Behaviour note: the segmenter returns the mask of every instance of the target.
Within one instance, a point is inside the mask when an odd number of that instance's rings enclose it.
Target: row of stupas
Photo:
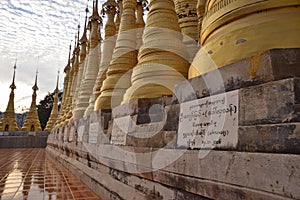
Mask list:
[[[180,25],[184,27],[187,35],[194,37],[191,39],[196,45],[198,20],[196,13],[196,1],[190,4],[188,20],[179,24],[174,5],[173,0],[153,1],[149,4],[146,0],[107,0],[102,6],[102,14],[107,16],[107,21],[104,28],[105,38],[102,40],[100,28],[102,23],[102,19],[99,14],[98,5],[98,0],[93,1],[93,10],[92,14],[89,18],[85,17],[85,24],[81,39],[79,39],[79,31],[72,56],[70,46],[68,63],[64,70],[66,75],[64,81],[64,94],[60,112],[54,128],[59,128],[65,126],[73,120],[77,120],[89,115],[93,111],[101,109],[108,110],[132,99],[139,98],[152,98],[164,96],[172,94],[172,87],[181,81],[186,79],[188,75],[188,70],[190,61],[189,56],[194,57],[185,50],[185,44],[180,33]],[[147,18],[147,25],[143,17],[145,9],[148,9],[148,4],[150,9]],[[195,44],[192,48],[195,54]],[[179,4],[177,10],[182,9]],[[158,19],[164,19],[163,23]],[[157,63],[154,67],[151,65]],[[163,43],[156,42],[157,40]]]
[[[15,132],[19,131],[19,129],[16,121],[16,117],[14,105],[14,91],[16,88],[15,81],[16,67],[16,63],[15,61],[13,76],[12,84],[10,86],[11,91],[10,94],[8,104],[6,110],[3,115],[3,116],[0,120],[0,131],[2,132],[6,131],[7,132]],[[37,132],[42,131],[42,130],[38,116],[38,114],[36,106],[36,100],[38,87],[37,84],[37,74],[36,74],[34,87],[33,85],[32,90],[33,88],[32,100],[31,105],[28,112],[24,123],[21,129],[21,131],[28,132]]]
[[[69,56],[68,64],[65,68],[64,93],[62,105],[55,128],[63,127],[71,122],[87,116],[93,111],[110,109],[137,98],[154,98],[172,95],[174,86],[183,81],[260,53],[273,48],[295,48],[300,47],[300,40],[296,38],[300,28],[299,1],[295,0],[284,1],[270,0],[262,1],[252,0],[150,0],[150,4],[144,0],[107,0],[102,6],[102,13],[108,17],[104,30],[106,39],[102,40],[100,28],[102,21],[98,11],[98,0],[93,0],[93,13],[85,23],[84,30],[80,41],[78,34],[72,58]],[[143,16],[146,6],[149,10],[145,24]]]
[[[65,68],[64,91],[60,113],[55,105],[46,129],[48,131],[62,127],[73,121],[89,115],[92,111],[103,110],[108,110],[137,98],[155,98],[173,95],[173,88],[176,84],[216,69],[274,48],[300,48],[300,42],[298,38],[300,30],[300,0],[279,1],[275,0],[260,1],[256,0],[151,0],[149,4],[146,0],[107,0],[102,6],[102,14],[107,16],[107,21],[104,27],[105,37],[102,41],[101,32],[102,19],[99,14],[98,5],[98,0],[94,0],[92,15],[87,17],[88,9],[86,9],[85,25],[80,39],[79,26],[72,55],[70,45],[68,62]],[[148,8],[146,24],[144,21],[143,13]],[[5,116],[11,115],[10,103]],[[11,85],[13,97],[14,84]],[[13,127],[13,120],[9,126]]]

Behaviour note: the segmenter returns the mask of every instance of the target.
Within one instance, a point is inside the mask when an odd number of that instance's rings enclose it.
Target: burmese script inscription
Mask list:
[[[130,122],[131,120],[130,116],[126,116],[124,117],[116,118],[114,119],[112,132],[111,143],[117,145],[126,145],[126,137],[129,131]]]
[[[77,141],[80,142],[82,142],[82,140],[84,132],[85,127],[82,125],[83,126],[79,126],[78,129],[77,134],[78,132],[78,137]]]
[[[89,127],[89,136],[88,143],[95,144],[97,143],[98,135],[100,130],[99,125],[99,123],[91,123]]]
[[[228,148],[236,147],[238,139],[238,90],[234,91],[212,96],[205,98],[181,104],[179,122],[177,145],[179,147],[195,148],[208,149],[212,149],[216,147]]]

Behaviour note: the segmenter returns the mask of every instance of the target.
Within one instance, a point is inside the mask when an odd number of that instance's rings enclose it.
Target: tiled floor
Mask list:
[[[0,149],[0,200],[24,200],[22,199],[34,200],[63,199],[61,200],[78,199],[96,200],[100,199],[88,188],[83,184],[74,176],[68,172],[66,168],[65,168],[56,161],[43,149]]]

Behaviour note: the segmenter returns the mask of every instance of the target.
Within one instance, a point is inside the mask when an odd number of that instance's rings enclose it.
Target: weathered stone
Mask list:
[[[239,140],[237,150],[241,151],[258,152],[282,153],[299,154],[300,152],[300,123],[289,123],[285,124],[266,125],[254,126],[239,126]]]
[[[272,49],[261,54],[248,59],[244,59],[234,63],[204,74],[202,75],[183,82],[175,86],[174,94],[180,103],[211,95],[246,87],[281,79],[295,77],[300,77],[300,49]]]
[[[295,121],[299,117],[299,113],[297,113],[295,107],[297,103],[296,86],[299,81],[298,78],[292,78],[273,82],[267,83],[257,86],[253,86],[248,88],[244,88],[240,90],[240,104],[239,125],[269,124],[278,123],[283,123]]]
[[[97,159],[99,163],[110,168],[110,175],[104,172],[87,167],[87,163],[66,159],[69,163],[82,171],[84,176],[91,177],[103,187],[110,187],[112,193],[119,191],[121,195],[125,195],[124,187],[134,188],[134,190],[149,194],[155,185],[155,191],[165,197],[171,195],[178,195],[178,198],[187,199],[182,197],[195,196],[217,199],[280,199],[299,198],[300,194],[297,189],[299,186],[300,168],[299,163],[299,156],[295,155],[236,152],[216,151],[211,151],[203,158],[199,158],[199,151],[156,149],[157,151],[149,155],[146,148],[132,148],[128,147],[122,150],[118,147],[107,145],[102,145],[98,152]],[[175,192],[166,191],[166,187],[162,187],[155,183],[160,183]],[[110,185],[112,183],[122,187],[122,192],[114,186]],[[171,156],[179,156],[172,162],[170,162]],[[86,182],[89,186],[92,182]]]
[[[165,112],[167,116],[165,121],[163,130],[168,131],[177,131],[178,129],[179,117],[180,109],[180,105],[178,104],[174,104],[176,105],[165,106]]]
[[[155,106],[160,105],[163,107],[167,106],[165,105],[170,105],[172,101],[172,98],[170,97],[166,97],[164,98],[144,98],[131,100],[127,103],[125,103],[121,105],[114,108],[112,112],[113,112],[113,118],[117,118],[130,115],[130,116],[134,115],[138,115],[140,116],[149,114],[149,110]],[[142,118],[141,121],[143,121]]]

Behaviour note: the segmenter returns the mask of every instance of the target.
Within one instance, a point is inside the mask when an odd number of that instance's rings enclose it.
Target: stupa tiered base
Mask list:
[[[286,1],[269,0],[265,1],[254,0],[244,1],[217,1],[209,0],[206,5],[208,10],[203,19],[200,41],[203,48],[198,53],[195,58],[189,71],[189,79],[199,75],[255,55],[274,48],[298,48],[300,45],[300,40],[297,39],[300,32],[300,2],[296,0]]]
[[[138,98],[153,98],[171,95],[174,85],[186,79],[189,66],[188,54],[185,50],[185,46],[182,40],[182,36],[175,11],[173,0],[164,0],[162,1],[154,0],[150,2],[150,9],[148,14],[147,21],[143,36],[143,44],[139,51],[137,66],[133,68],[131,79],[132,86],[125,93],[123,102],[127,102],[130,100]],[[164,19],[163,21],[159,19]]]
[[[100,92],[100,96],[96,99],[96,109],[110,109],[117,106],[121,104],[124,94],[131,84],[130,79],[131,74],[131,70],[136,66],[137,62],[136,35],[135,29],[136,27],[135,12],[136,4],[136,0],[123,0],[123,5],[121,21],[116,43],[111,62],[107,70],[106,74],[106,78],[103,82]]]

